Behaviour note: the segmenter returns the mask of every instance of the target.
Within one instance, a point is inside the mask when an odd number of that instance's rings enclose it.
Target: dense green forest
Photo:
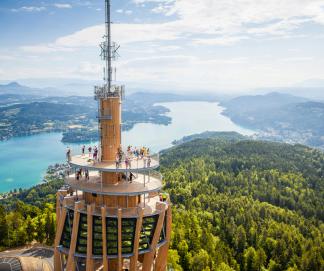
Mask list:
[[[165,189],[170,194],[173,205],[173,229],[169,257],[169,270],[218,271],[281,271],[320,271],[324,270],[324,153],[304,146],[247,140],[236,136],[231,137],[227,135],[216,138],[196,139],[164,151],[161,156],[161,171],[164,175]],[[55,226],[55,200],[54,193],[62,183],[54,180],[48,183],[24,191],[1,202],[0,209],[0,247],[17,246],[36,240],[40,242],[49,244],[53,242]]]
[[[63,184],[63,180],[51,179],[49,182],[35,186],[35,187],[17,192],[12,194],[7,198],[0,201],[0,251],[6,248],[18,247],[35,241],[49,245],[52,245],[55,237],[55,228],[56,224],[55,206],[56,192]]]
[[[324,226],[323,222],[324,218],[324,154],[318,151],[299,145],[295,146],[268,142],[215,139],[199,139],[175,147],[162,154],[162,169],[165,179],[165,189],[170,193],[174,208],[173,228],[171,250],[169,260],[171,267],[176,270],[215,270],[219,271],[232,270],[254,271],[267,270],[287,270],[291,271],[302,270],[317,271],[324,270]]]

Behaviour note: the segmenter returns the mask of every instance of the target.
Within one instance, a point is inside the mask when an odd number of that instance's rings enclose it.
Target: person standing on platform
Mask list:
[[[97,160],[98,154],[98,150],[96,146],[95,145],[94,150],[93,156],[94,160]]]
[[[88,147],[89,157],[91,157],[92,149],[92,147],[90,146]]]
[[[125,160],[125,166],[127,170],[129,167],[129,157],[130,156],[126,155]]]
[[[68,166],[66,170],[66,174],[69,178],[70,174],[70,166]]]
[[[67,146],[66,157],[68,162],[72,161],[71,160],[71,149],[68,147]]]
[[[131,172],[130,171],[129,182],[132,183],[132,182],[135,177],[135,175]]]
[[[118,150],[119,160],[119,165],[121,165],[123,157],[124,157],[124,153],[121,146],[120,146]]]
[[[85,145],[83,145],[82,150],[82,156],[86,155],[85,154]]]
[[[116,169],[118,169],[120,165],[120,161],[119,154],[117,151],[115,159],[116,165]]]
[[[151,158],[152,157],[148,156],[147,163],[147,167],[150,168],[151,164]]]

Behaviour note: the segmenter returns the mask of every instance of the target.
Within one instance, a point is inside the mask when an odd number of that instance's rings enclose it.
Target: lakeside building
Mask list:
[[[116,55],[118,47],[111,42],[110,25],[110,0],[106,0],[106,32],[105,39],[101,46],[102,51],[101,55],[106,64],[105,71],[104,86],[95,86],[95,98],[98,102],[98,114],[100,138],[100,144],[97,158],[87,154],[73,155],[68,154],[68,159],[71,169],[65,178],[66,185],[57,192],[57,228],[54,252],[54,266],[56,271],[93,270],[113,271],[128,270],[166,270],[167,264],[167,257],[171,231],[172,216],[169,198],[164,194],[161,198],[162,176],[156,170],[159,166],[159,156],[146,154],[136,155],[129,151],[122,152],[121,123],[121,106],[125,87],[112,84],[112,70],[111,63]]]

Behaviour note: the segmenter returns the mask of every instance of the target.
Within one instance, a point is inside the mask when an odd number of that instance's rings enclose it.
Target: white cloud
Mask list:
[[[174,2],[174,0],[134,0],[132,1],[136,4],[142,4],[150,2],[153,3],[165,3]]]
[[[166,14],[176,14],[177,18],[164,23],[153,23],[113,24],[114,37],[118,43],[125,45],[130,43],[156,41],[185,40],[191,44],[195,44],[211,46],[220,45],[232,45],[243,40],[264,37],[269,38],[270,36],[293,37],[292,32],[303,24],[312,22],[320,23],[323,17],[324,1],[314,0],[270,0],[272,1],[264,0],[220,0],[216,1],[208,0],[133,0],[137,4],[142,4],[148,2],[155,2],[158,6],[169,7]],[[103,25],[98,25],[83,29],[72,34],[58,38],[54,43],[31,46],[25,46],[22,48],[29,51],[39,49],[40,52],[64,51],[82,47],[97,46],[104,32]],[[125,10],[119,9],[119,13],[131,14],[131,10]]]
[[[134,13],[132,12],[134,11],[130,10],[117,9],[116,12],[122,14],[130,15]]]
[[[23,6],[17,9],[11,9],[12,12],[21,12],[19,11],[26,12],[38,12],[45,11],[46,9],[45,7],[41,6]]]
[[[47,53],[64,52],[70,52],[75,50],[66,46],[59,46],[55,44],[40,44],[38,45],[30,45],[22,46],[21,49],[25,52],[39,54]]]
[[[286,85],[312,77],[320,77],[324,68],[324,62],[317,52],[306,52],[305,48],[312,42],[308,40],[313,33],[305,31],[304,25],[324,26],[324,1],[313,0],[169,0],[132,0],[140,5],[150,2],[151,11],[169,16],[161,23],[154,23],[154,17],[150,19],[151,23],[117,23],[112,26],[114,40],[122,46],[121,53],[122,57],[117,64],[119,78],[127,83],[150,86],[180,89],[202,89],[255,87],[279,85]],[[59,77],[101,78],[102,70],[99,59],[99,50],[98,45],[104,33],[104,25],[95,25],[56,39],[49,43],[30,45],[21,47],[24,54],[39,55],[42,59],[29,70],[30,62],[26,67],[15,65],[21,72],[7,71],[13,74],[40,76]],[[291,44],[282,50],[281,45],[286,42]],[[126,14],[127,10],[121,9],[115,12]],[[51,61],[58,56],[62,57],[60,61]],[[311,42],[304,47],[300,44]],[[271,43],[275,44],[279,48],[272,47]],[[300,39],[306,35],[308,39]],[[3,65],[1,69],[7,73]]]
[[[60,9],[68,9],[72,8],[72,5],[68,3],[54,3],[53,6]]]
[[[125,45],[130,43],[154,41],[174,40],[178,38],[177,34],[174,30],[172,24],[165,23],[167,24],[113,24],[112,28],[114,39],[119,43]],[[20,47],[25,51],[30,52],[49,53],[61,51],[69,51],[85,47],[97,47],[102,38],[104,31],[104,25],[98,25],[83,29],[72,34],[58,38],[55,42],[47,44],[30,45]]]
[[[96,77],[102,74],[103,72],[103,70],[101,65],[92,63],[85,61],[83,62],[81,62],[75,72],[80,75],[82,76],[91,77]]]
[[[151,11],[162,13],[166,15],[176,15],[178,18],[178,25],[183,25],[191,29],[192,32],[216,34],[223,33],[227,35],[233,35],[239,33],[245,33],[249,32],[253,33],[280,34],[284,34],[294,29],[303,23],[310,21],[315,23],[324,24],[324,0],[233,0],[216,0],[218,1],[206,0],[132,0],[138,4],[149,2],[158,4]]]
[[[315,59],[312,57],[304,57],[301,56],[297,57],[290,57],[281,59],[281,61],[286,62],[307,62],[312,61]]]
[[[4,54],[0,54],[0,60],[7,61],[14,60],[17,58],[12,55]]]
[[[202,39],[195,39],[193,42],[198,45],[207,45],[211,46],[215,45],[226,46],[233,45],[242,40],[246,40],[250,38],[247,36],[219,36],[221,37]]]

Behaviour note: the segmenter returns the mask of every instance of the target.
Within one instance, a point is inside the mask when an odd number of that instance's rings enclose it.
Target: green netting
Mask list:
[[[85,214],[80,214],[80,219],[78,233],[77,241],[76,252],[79,253],[83,254],[86,253],[87,249],[87,215]]]
[[[97,216],[94,216],[93,219],[93,254],[96,255],[102,255],[103,251],[102,250],[102,218]]]
[[[137,219],[135,218],[123,218],[122,221],[122,253],[125,254],[129,254],[133,252],[134,244],[135,233],[136,229],[136,225]]]
[[[155,216],[148,217],[144,217],[141,231],[139,247],[139,251],[149,249],[150,245],[152,241],[156,226],[159,215],[153,215]]]
[[[118,219],[116,218],[106,218],[106,222],[107,246],[107,255],[112,256],[117,255],[118,253]]]
[[[60,242],[60,245],[68,249],[70,248],[71,238],[72,231],[73,225],[74,212],[69,210],[67,210],[66,218],[64,224],[62,235]]]
[[[132,254],[134,249],[134,243],[137,219],[135,218],[122,218],[122,234],[121,232],[122,239],[122,254]],[[149,249],[151,243],[153,238],[156,227],[157,222],[159,215],[153,215],[155,216],[147,217],[143,218],[143,222],[140,236],[139,251]],[[118,218],[113,218],[107,217],[106,220],[107,256],[118,256]],[[95,216],[93,218],[93,255],[102,255],[102,222],[101,217]],[[82,251],[83,247],[82,239],[85,232],[81,230],[85,227],[85,223],[81,223],[79,228],[79,235],[80,241],[78,244]],[[161,234],[160,241],[161,243],[165,238],[165,233],[166,223],[165,221],[163,228],[164,229]]]

